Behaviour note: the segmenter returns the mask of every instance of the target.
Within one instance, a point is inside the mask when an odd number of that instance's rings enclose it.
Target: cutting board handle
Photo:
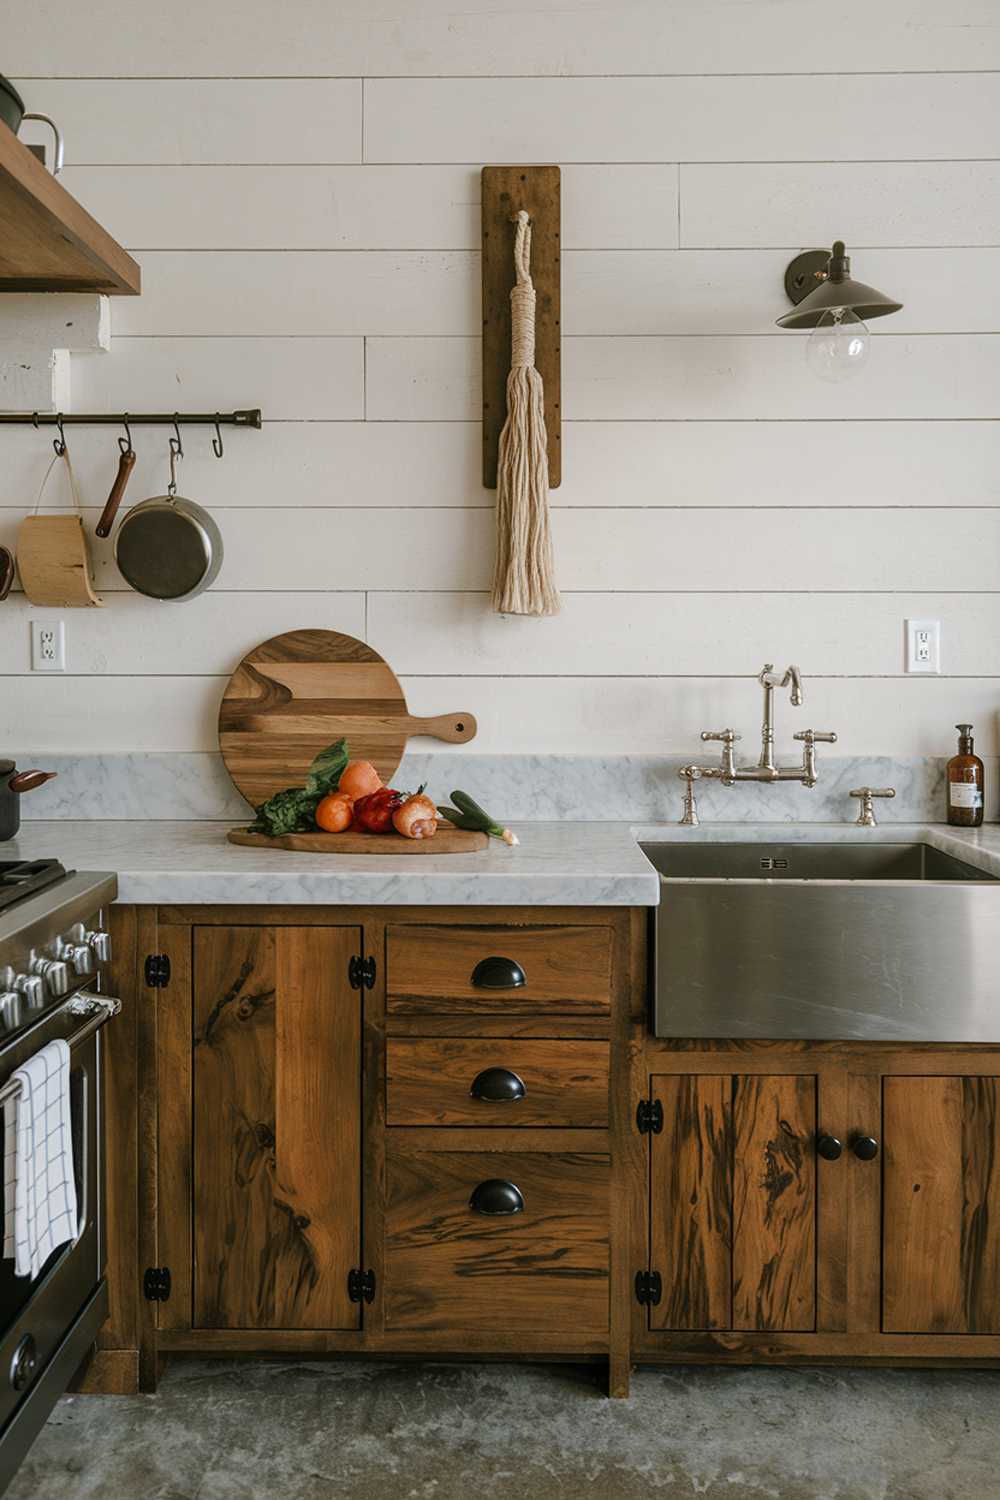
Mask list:
[[[474,738],[477,732],[477,722],[473,714],[458,712],[454,713],[424,718],[407,715],[407,731],[409,735],[423,735],[452,743],[465,743]]]

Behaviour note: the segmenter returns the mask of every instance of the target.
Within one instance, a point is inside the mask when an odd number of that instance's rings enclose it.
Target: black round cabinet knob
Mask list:
[[[852,1149],[857,1158],[863,1161],[870,1161],[878,1157],[879,1145],[876,1139],[870,1136],[863,1135],[855,1138],[852,1143]]]
[[[514,1072],[502,1067],[491,1067],[480,1072],[473,1081],[470,1090],[471,1096],[486,1102],[512,1102],[525,1098],[526,1090],[523,1080]]]
[[[820,1134],[817,1140],[816,1148],[819,1155],[824,1159],[830,1161],[835,1161],[840,1158],[843,1148],[840,1140],[830,1134]]]

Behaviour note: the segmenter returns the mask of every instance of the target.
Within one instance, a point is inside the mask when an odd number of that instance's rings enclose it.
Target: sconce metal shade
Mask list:
[[[898,311],[903,305],[875,289],[850,278],[850,258],[846,255],[844,242],[834,243],[832,254],[828,256],[825,251],[808,251],[795,258],[788,266],[785,277],[786,292],[797,307],[777,320],[778,327],[794,329],[815,328],[825,314],[836,308],[847,308],[864,322]]]

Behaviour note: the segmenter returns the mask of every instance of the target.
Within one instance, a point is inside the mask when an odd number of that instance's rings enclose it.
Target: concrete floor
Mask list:
[[[1000,1495],[1000,1372],[964,1371],[663,1369],[638,1372],[629,1402],[610,1402],[599,1395],[593,1372],[572,1367],[495,1365],[461,1366],[218,1360],[173,1362],[156,1397],[67,1397],[60,1403],[8,1494],[8,1500],[321,1500],[461,1500],[499,1492],[548,1500],[818,1500],[992,1500]]]

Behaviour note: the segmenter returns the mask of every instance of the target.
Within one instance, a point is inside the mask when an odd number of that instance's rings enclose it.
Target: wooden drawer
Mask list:
[[[433,1329],[566,1331],[568,1352],[575,1333],[602,1331],[609,1327],[609,1222],[610,1160],[608,1156],[561,1153],[426,1152],[396,1153],[388,1155],[384,1269],[386,1329]],[[522,1211],[493,1217],[473,1209],[470,1201],[477,1188],[496,1181],[514,1185],[523,1199]]]
[[[609,1043],[589,1041],[426,1038],[412,1039],[390,1038],[387,1043],[387,1124],[391,1126],[562,1126],[605,1127],[608,1122]],[[482,1077],[492,1070],[503,1070],[503,1075]],[[518,1098],[518,1084],[524,1093]]]
[[[569,1013],[603,1013],[609,1011],[611,986],[611,928],[600,926],[463,927],[397,925],[387,929],[387,1009],[390,1014],[533,1014],[540,1006]],[[522,972],[523,984],[503,983],[504,975],[484,973],[489,959],[505,960]]]

